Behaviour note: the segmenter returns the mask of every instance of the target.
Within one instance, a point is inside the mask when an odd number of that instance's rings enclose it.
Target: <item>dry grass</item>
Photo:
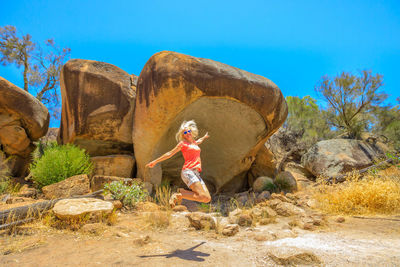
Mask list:
[[[171,212],[172,211],[169,210],[165,211],[144,212],[141,215],[142,227],[146,229],[163,229],[168,228],[168,227],[171,223]]]
[[[322,182],[316,189],[313,196],[319,204],[319,208],[325,212],[337,214],[359,215],[364,214],[392,214],[400,212],[400,169],[394,166],[390,168],[362,177],[356,172],[351,173],[347,178],[345,183],[329,185]]]
[[[169,204],[169,201],[172,194],[171,189],[169,186],[160,186],[156,188],[156,190],[155,199],[157,204],[158,204],[162,207],[167,210],[170,210],[171,208]]]

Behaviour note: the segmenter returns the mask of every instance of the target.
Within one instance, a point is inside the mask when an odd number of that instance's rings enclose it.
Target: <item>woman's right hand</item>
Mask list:
[[[156,164],[157,163],[153,161],[149,163],[146,165],[146,167],[153,168]]]

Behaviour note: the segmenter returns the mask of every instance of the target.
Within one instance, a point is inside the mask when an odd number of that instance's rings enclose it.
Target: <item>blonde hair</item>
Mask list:
[[[183,122],[180,127],[177,133],[176,134],[176,138],[177,142],[179,142],[183,140],[183,133],[185,130],[186,129],[190,129],[191,131],[192,137],[195,138],[198,136],[198,129],[196,124],[194,120],[189,120],[191,121],[183,121]]]

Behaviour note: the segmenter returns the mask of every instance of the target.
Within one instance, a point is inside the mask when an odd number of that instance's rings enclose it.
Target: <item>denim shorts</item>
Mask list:
[[[181,173],[181,177],[182,179],[189,188],[190,188],[191,185],[196,182],[200,182],[204,187],[205,185],[205,184],[203,180],[200,176],[200,174],[197,170],[193,169],[183,169]]]

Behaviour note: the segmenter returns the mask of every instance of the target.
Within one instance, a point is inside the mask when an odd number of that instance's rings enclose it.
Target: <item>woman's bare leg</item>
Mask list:
[[[181,194],[181,198],[200,202],[207,203],[211,201],[211,197],[207,188],[204,184],[204,186],[199,182],[194,182],[190,187],[191,191],[180,188],[179,190],[180,194]],[[179,196],[177,196],[179,200]]]

